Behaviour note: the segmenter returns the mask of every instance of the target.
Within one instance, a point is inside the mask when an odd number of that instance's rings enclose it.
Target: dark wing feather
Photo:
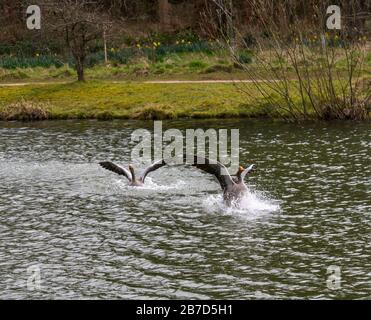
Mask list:
[[[216,177],[220,184],[223,190],[232,185],[236,183],[232,180],[232,179],[225,166],[219,162],[215,163],[210,163],[210,159],[204,158],[198,156],[194,156],[194,162],[192,165],[208,173],[212,174]]]
[[[162,159],[155,162],[145,169],[141,176],[140,175],[140,180],[144,183],[146,177],[149,173],[158,169],[166,165],[166,164],[165,160]]]
[[[115,173],[125,176],[130,182],[132,179],[131,174],[127,169],[120,167],[109,161],[104,161],[106,162],[100,162],[99,164],[104,168]]]

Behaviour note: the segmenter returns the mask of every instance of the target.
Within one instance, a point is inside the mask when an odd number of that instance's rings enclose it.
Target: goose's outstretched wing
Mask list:
[[[220,184],[223,190],[230,186],[234,185],[235,183],[232,179],[227,169],[224,165],[219,162],[214,163],[210,163],[210,160],[206,158],[198,157],[200,156],[194,156],[194,162],[192,165],[208,173],[212,174],[216,177]]]
[[[120,167],[109,161],[99,162],[100,166],[101,166],[106,169],[113,172],[124,176],[130,181],[132,180],[132,178],[131,174],[127,169]]]
[[[147,167],[141,175],[140,178],[141,182],[144,183],[146,177],[149,173],[158,169],[166,165],[164,158],[153,163],[148,167]]]

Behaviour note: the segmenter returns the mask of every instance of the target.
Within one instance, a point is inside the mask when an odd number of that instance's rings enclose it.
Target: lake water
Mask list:
[[[0,298],[93,299],[150,299],[237,299],[296,298],[363,299],[371,297],[370,218],[371,207],[370,186],[370,124],[346,122],[298,124],[277,123],[266,120],[205,120],[201,121],[166,121],[165,128],[238,128],[240,132],[240,159],[242,165],[257,164],[257,170],[246,179],[250,192],[239,209],[224,208],[219,185],[213,177],[189,166],[170,166],[151,173],[144,188],[130,188],[124,179],[99,167],[98,161],[110,160],[125,166],[130,163],[131,148],[135,145],[129,138],[135,128],[152,129],[152,122],[119,121],[108,122],[86,121],[69,121],[33,123],[0,123]]]

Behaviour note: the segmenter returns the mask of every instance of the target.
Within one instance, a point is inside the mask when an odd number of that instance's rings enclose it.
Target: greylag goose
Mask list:
[[[214,163],[210,163],[209,159],[196,156],[194,158],[194,162],[192,165],[202,170],[215,176],[217,179],[223,191],[223,198],[225,203],[230,206],[234,203],[238,204],[238,200],[239,202],[248,190],[244,182],[244,179],[247,174],[253,171],[255,166],[251,165],[246,168],[240,166],[235,176],[233,177],[229,174],[227,169],[224,165],[219,162]]]
[[[129,185],[132,186],[142,186],[144,185],[146,176],[151,172],[156,170],[160,168],[165,165],[166,165],[166,162],[162,159],[153,163],[145,169],[141,175],[137,178],[133,165],[129,165],[129,170],[128,170],[117,165],[109,161],[100,162],[99,164],[104,168],[117,174],[124,176],[128,179],[130,183]]]

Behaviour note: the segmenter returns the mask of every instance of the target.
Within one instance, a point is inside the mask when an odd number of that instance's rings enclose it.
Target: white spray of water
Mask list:
[[[153,181],[151,177],[147,177],[143,186],[133,187],[128,185],[127,181],[117,180],[116,183],[120,189],[132,188],[136,189],[149,190],[154,190],[158,191],[167,190],[181,189],[186,183],[184,181],[180,180],[176,181],[176,182],[171,184],[165,185],[158,184]]]
[[[204,201],[204,205],[208,212],[213,212],[238,215],[243,216],[247,218],[257,218],[269,213],[278,212],[280,209],[278,202],[267,195],[267,194],[257,191],[250,190],[250,191],[246,193],[244,197],[230,206],[226,206],[223,200],[223,195],[211,196]]]
[[[139,187],[140,188],[144,189],[157,190],[166,190],[181,189],[185,184],[185,182],[181,180],[179,180],[173,183],[165,185],[158,184],[153,181],[151,177],[147,177],[143,186]]]
[[[266,193],[259,191],[250,189],[243,198],[229,206],[224,205],[222,194],[209,196],[204,200],[202,202],[207,212],[212,213],[238,215],[250,219],[255,219],[265,215],[280,211],[280,207],[279,203]],[[138,187],[130,187],[127,182],[122,180],[116,180],[115,185],[117,189],[122,191],[124,190],[128,191],[139,190],[159,191],[168,190],[180,190],[187,186],[187,182],[182,180],[178,180],[174,183],[166,185],[158,184],[151,179],[151,177],[147,177],[145,185]]]

